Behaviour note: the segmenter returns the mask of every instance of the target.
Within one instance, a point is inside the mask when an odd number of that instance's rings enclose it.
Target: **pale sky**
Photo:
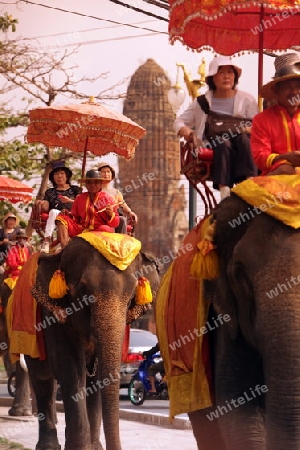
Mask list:
[[[168,42],[168,23],[131,10],[115,4],[108,0],[33,0],[29,3],[21,1],[16,7],[14,0],[0,1],[0,10],[2,14],[6,12],[19,20],[16,33],[9,32],[8,37],[15,39],[19,36],[33,39],[34,44],[41,47],[49,47],[61,50],[73,48],[73,44],[81,44],[78,52],[73,58],[72,63],[79,67],[73,72],[79,79],[83,76],[94,77],[101,73],[107,73],[106,79],[84,85],[84,90],[90,95],[94,95],[127,77],[127,83],[120,87],[120,92],[125,92],[130,78],[140,65],[144,63],[148,58],[153,58],[167,73],[173,84],[176,80],[176,62],[184,63],[194,79],[199,77],[197,71],[203,57],[205,58],[208,66],[215,53],[205,51],[200,53],[189,51],[184,45],[179,42],[172,46]],[[243,72],[239,84],[239,88],[257,96],[257,66],[258,54],[247,54],[240,57],[234,57],[233,62],[242,68]],[[168,17],[167,12],[148,4],[141,0],[130,0],[126,2],[141,9],[150,11],[160,16]],[[264,82],[268,82],[274,74],[273,58],[264,56]],[[39,6],[38,3],[83,14],[95,16],[96,18],[85,17]],[[122,100],[106,102],[106,106],[122,112]],[[110,155],[102,159],[116,166],[116,156]],[[68,99],[63,97],[56,99],[56,103],[66,103]],[[156,32],[125,26],[131,24],[137,27],[148,28]],[[186,108],[190,100],[186,94],[186,100],[181,110]],[[183,76],[181,71],[179,81],[184,88]],[[32,107],[43,105],[33,103]],[[14,104],[18,105],[18,97]],[[110,21],[118,22],[119,24],[111,23]]]
[[[75,73],[79,76],[94,76],[100,73],[108,72],[107,78],[87,87],[91,95],[123,79],[131,76],[139,66],[149,58],[153,58],[168,74],[174,84],[176,77],[176,62],[183,62],[194,78],[198,78],[197,70],[203,56],[208,64],[215,54],[206,51],[199,54],[188,50],[179,42],[172,46],[168,42],[168,23],[131,10],[115,4],[108,0],[32,0],[36,5],[20,2],[18,6],[14,5],[14,0],[8,0],[2,3],[2,12],[6,11],[19,21],[16,33],[8,33],[12,37],[22,36],[28,38],[37,38],[37,45],[44,46],[50,45],[62,50],[66,48],[70,49],[72,44],[81,44],[80,48],[74,59],[74,63],[79,66]],[[238,87],[257,96],[257,53],[243,56],[234,58],[234,62],[242,67],[243,73]],[[141,9],[147,9],[156,14],[167,18],[167,12],[146,3],[141,0],[133,0],[126,2]],[[264,81],[269,81],[274,72],[273,59],[265,55],[264,60]],[[101,20],[80,16],[39,6],[38,3],[96,17]],[[132,28],[122,24],[128,23],[139,27],[157,30],[157,33],[137,28]],[[118,102],[113,107],[121,112],[122,104]],[[119,22],[121,25],[113,24],[108,20]],[[180,81],[184,85],[181,72]],[[127,89],[125,84],[121,91]]]

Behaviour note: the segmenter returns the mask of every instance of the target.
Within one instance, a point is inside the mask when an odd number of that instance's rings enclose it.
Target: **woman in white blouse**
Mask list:
[[[174,129],[179,136],[190,142],[196,136],[198,145],[213,148],[213,186],[221,191],[221,199],[230,195],[230,189],[235,184],[257,174],[257,169],[252,158],[249,135],[251,123],[240,123],[230,131],[229,135],[208,141],[205,137],[205,126],[207,115],[199,104],[199,100],[195,99],[183,114],[174,121]],[[209,72],[206,78],[206,82],[209,88],[204,97],[207,102],[208,109],[216,112],[246,119],[252,119],[258,112],[258,106],[254,97],[248,93],[235,89],[242,72],[240,68],[232,63],[228,57],[221,56],[214,58],[209,67]]]

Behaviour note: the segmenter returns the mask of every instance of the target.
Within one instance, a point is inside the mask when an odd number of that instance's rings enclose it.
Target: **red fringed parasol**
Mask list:
[[[16,203],[21,202],[28,203],[32,198],[32,193],[33,189],[25,184],[13,179],[6,176],[0,175],[0,200],[8,201],[12,203]]]
[[[170,43],[179,40],[190,48],[200,51],[202,49],[213,49],[218,53],[229,56],[244,50],[259,51],[259,64],[258,87],[262,86],[262,79],[263,69],[262,64],[263,50],[285,50],[295,45],[299,45],[300,39],[300,0],[271,0],[262,2],[251,0],[169,0],[170,6],[169,35]]]

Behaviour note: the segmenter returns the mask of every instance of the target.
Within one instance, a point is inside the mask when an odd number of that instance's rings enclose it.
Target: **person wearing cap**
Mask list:
[[[136,224],[138,220],[137,216],[131,209],[124,200],[122,193],[117,189],[110,186],[111,181],[115,180],[115,171],[109,164],[105,162],[101,162],[98,168],[102,178],[102,191],[106,192],[114,198],[119,207],[127,216],[132,218],[133,222]],[[120,224],[116,231],[120,233],[127,234],[127,217],[120,215]]]
[[[66,246],[70,237],[76,236],[85,230],[94,231],[99,231],[114,232],[119,223],[119,216],[117,210],[117,206],[113,197],[101,190],[102,182],[101,175],[98,170],[88,170],[85,177],[80,180],[85,183],[87,191],[78,195],[73,203],[70,216],[59,214],[56,219],[56,223],[58,228],[58,239],[63,249]]]
[[[49,174],[49,179],[52,183],[53,187],[46,190],[43,200],[37,200],[36,204],[41,205],[41,211],[49,213],[45,230],[44,241],[41,247],[41,253],[49,253],[50,249],[50,243],[51,237],[55,228],[55,222],[57,215],[63,211],[70,211],[73,203],[78,194],[82,192],[82,189],[78,186],[71,184],[72,171],[68,168],[60,161],[55,161],[52,166],[52,170]]]
[[[19,220],[16,215],[9,211],[4,217],[2,222],[3,226],[0,230],[0,265],[3,265],[5,261],[10,247],[15,239],[16,232],[20,230],[19,224]]]
[[[10,278],[17,278],[19,275],[22,268],[25,263],[30,257],[32,252],[30,246],[28,246],[28,241],[29,237],[24,229],[21,229],[15,234],[16,244],[11,247],[8,253],[7,258],[5,264],[6,269],[5,271],[5,275]]]
[[[294,53],[282,54],[275,59],[275,75],[271,81],[261,87],[260,94],[266,101],[275,102],[275,105],[268,108],[256,116],[253,121],[251,140],[251,147],[254,159],[262,175],[271,175],[292,174],[299,173],[300,161],[300,54]]]
[[[219,189],[222,199],[230,195],[230,189],[234,184],[257,174],[257,169],[253,161],[250,146],[249,134],[251,130],[245,127],[242,133],[238,132],[233,129],[231,135],[228,139],[224,137],[214,140],[211,147],[211,143],[205,142],[205,124],[207,119],[207,115],[201,107],[196,98],[191,104],[174,122],[174,129],[176,133],[187,141],[192,142],[197,141],[197,146],[210,146],[213,150],[213,184],[214,188]],[[241,75],[241,68],[234,64],[230,58],[222,56],[214,58],[210,64],[206,82],[209,88],[205,95],[210,110],[220,113],[251,120],[258,112],[258,106],[255,98],[251,95],[236,88],[239,79]]]

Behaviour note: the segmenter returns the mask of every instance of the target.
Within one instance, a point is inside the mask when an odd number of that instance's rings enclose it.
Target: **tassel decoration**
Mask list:
[[[64,272],[60,270],[56,270],[53,275],[50,281],[49,286],[49,297],[56,299],[63,298],[67,292],[68,288],[65,279]]]
[[[198,250],[194,257],[190,267],[190,272],[193,278],[211,280],[219,277],[220,269],[220,264],[218,255],[216,249],[216,247],[213,242],[215,234],[216,226],[216,221],[214,221],[208,225],[209,222],[204,222],[202,226],[203,226],[204,230],[204,237],[197,245]]]
[[[144,277],[140,277],[138,280],[138,284],[136,288],[135,300],[138,305],[144,305],[152,302],[152,293],[150,283],[148,279]]]
[[[210,280],[218,278],[220,270],[219,263],[219,258],[215,249],[214,249],[205,255],[203,255],[200,250],[195,254],[190,268],[190,272],[193,278]]]

